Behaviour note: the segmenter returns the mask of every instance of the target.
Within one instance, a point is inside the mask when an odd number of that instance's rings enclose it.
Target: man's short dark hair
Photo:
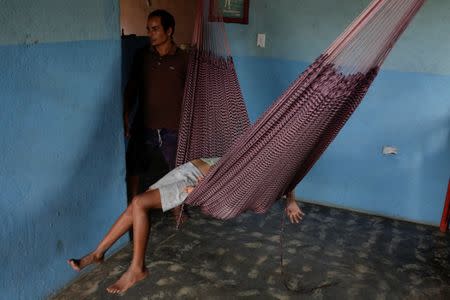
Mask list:
[[[172,37],[175,31],[175,20],[172,14],[171,14],[167,11],[162,9],[158,9],[153,11],[148,15],[148,19],[152,18],[153,17],[160,17],[161,23],[163,27],[164,31],[166,31],[170,28],[172,28],[172,32],[171,37]]]

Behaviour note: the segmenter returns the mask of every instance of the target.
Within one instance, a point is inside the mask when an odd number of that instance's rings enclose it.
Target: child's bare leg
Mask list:
[[[117,294],[122,293],[149,275],[145,265],[145,255],[150,229],[150,221],[147,214],[147,210],[161,208],[161,202],[159,190],[150,190],[135,197],[131,205],[133,208],[133,234],[134,238],[133,243],[133,257],[129,268],[116,283],[107,288],[108,292]]]
[[[74,270],[79,271],[85,267],[91,264],[96,263],[101,263],[104,257],[104,253],[111,247],[113,243],[117,241],[120,237],[132,227],[132,208],[130,205],[120,216],[113,225],[109,231],[94,251],[86,255],[80,259],[70,259],[67,261]]]
[[[139,192],[140,176],[136,175],[127,175],[126,181],[127,185],[127,205],[129,206],[131,203],[133,199]],[[133,234],[131,226],[128,232],[130,242],[131,241],[133,240]]]

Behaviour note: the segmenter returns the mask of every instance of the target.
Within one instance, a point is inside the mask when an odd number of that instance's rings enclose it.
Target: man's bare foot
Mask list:
[[[104,259],[104,256],[98,256],[93,252],[85,256],[80,259],[68,259],[67,261],[70,266],[76,271],[80,271],[85,267],[91,264],[95,264],[102,263]]]
[[[148,276],[148,272],[146,268],[144,271],[136,271],[128,269],[120,278],[119,280],[112,285],[107,288],[107,292],[114,294],[119,294],[123,293],[131,287]]]

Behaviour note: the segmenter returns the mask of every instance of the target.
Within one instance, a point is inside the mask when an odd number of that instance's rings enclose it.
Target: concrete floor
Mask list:
[[[285,224],[283,237],[283,268],[280,267],[280,229],[282,208],[276,204],[267,215],[245,214],[233,220],[225,221],[215,220],[191,210],[191,218],[181,231],[176,231],[170,215],[153,214],[152,219],[155,223],[152,229],[146,261],[151,275],[121,296],[109,295],[104,289],[117,280],[121,273],[127,269],[131,256],[131,246],[126,247],[107,259],[105,263],[81,274],[75,281],[50,299],[113,299],[117,298],[146,300],[153,299],[232,299],[236,298],[265,299],[450,299],[450,234],[441,234],[437,228],[403,222],[310,204],[302,204],[306,216],[300,225]]]

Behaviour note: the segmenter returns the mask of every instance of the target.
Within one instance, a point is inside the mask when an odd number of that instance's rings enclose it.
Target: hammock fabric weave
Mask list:
[[[328,49],[325,53],[318,57],[260,118],[256,123],[239,138],[199,185],[186,199],[185,204],[200,206],[203,212],[217,218],[225,219],[234,217],[248,210],[260,213],[266,212],[274,202],[289,190],[294,188],[312,167],[331,142],[362,100],[386,56],[408,24],[426,0],[374,0],[368,7]]]
[[[218,157],[223,155],[250,124],[235,69],[226,37],[224,25],[218,12],[217,5],[210,5],[210,0],[199,0],[194,32],[193,37],[193,49],[190,50],[188,71],[183,101],[176,161],[178,165],[197,158],[208,157]]]

